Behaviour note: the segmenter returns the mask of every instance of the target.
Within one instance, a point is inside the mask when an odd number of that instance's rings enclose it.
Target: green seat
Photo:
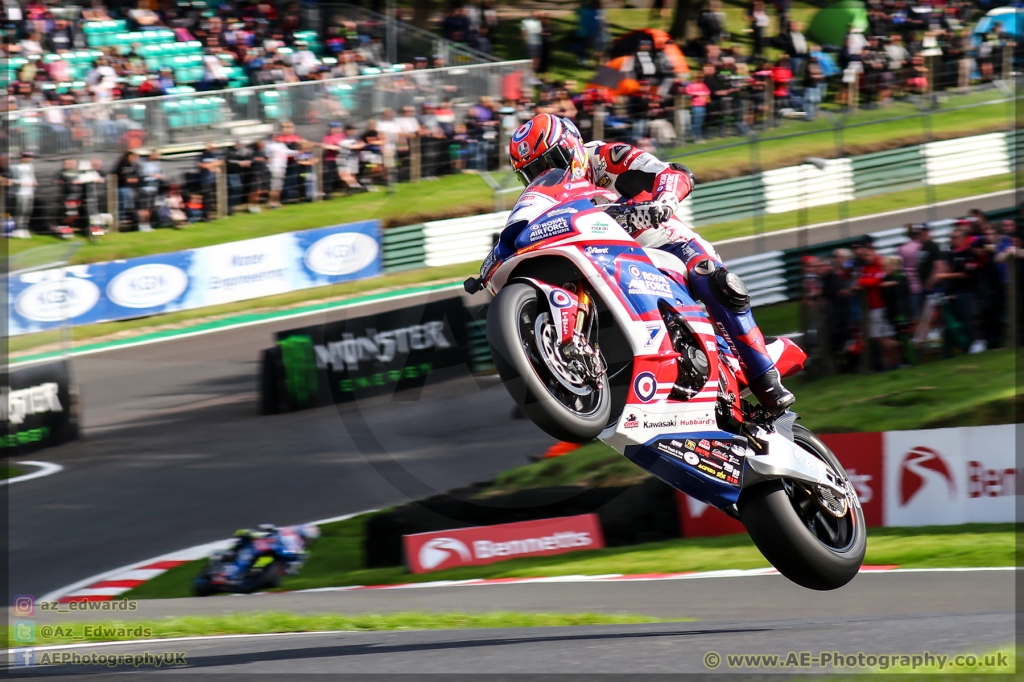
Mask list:
[[[282,115],[281,96],[279,92],[272,90],[259,92],[259,98],[263,107],[265,119],[278,120]]]
[[[163,110],[167,120],[168,127],[172,129],[178,129],[183,127],[184,121],[180,106],[179,100],[170,99],[163,102]]]
[[[41,120],[37,115],[21,116],[16,122],[15,127],[22,135],[22,147],[33,150],[38,150],[41,136]]]
[[[179,107],[182,115],[184,127],[194,127],[196,124],[197,100],[190,98],[182,98],[179,103]]]
[[[143,104],[132,104],[129,111],[129,117],[134,121],[142,124],[146,124],[146,119],[147,105]]]
[[[192,100],[195,114],[195,125],[208,127],[213,123],[212,106],[213,104],[209,98],[201,98]]]

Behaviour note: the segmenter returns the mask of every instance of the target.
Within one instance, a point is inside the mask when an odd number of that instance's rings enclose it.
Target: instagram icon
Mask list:
[[[16,595],[14,598],[14,615],[18,617],[23,617],[32,616],[34,613],[34,598],[30,595]]]

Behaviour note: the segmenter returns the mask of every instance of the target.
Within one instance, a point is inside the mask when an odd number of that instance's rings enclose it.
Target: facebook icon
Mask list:
[[[12,658],[14,667],[29,667],[34,665],[35,659],[35,655],[34,648],[17,648],[12,651]]]

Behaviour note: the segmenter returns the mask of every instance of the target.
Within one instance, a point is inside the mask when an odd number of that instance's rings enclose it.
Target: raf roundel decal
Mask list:
[[[656,377],[650,372],[643,372],[636,377],[634,381],[634,392],[641,401],[648,402],[653,399],[657,391],[657,384]]]
[[[572,299],[567,293],[561,290],[552,290],[549,296],[549,300],[554,307],[561,308],[566,308],[572,305]]]
[[[525,138],[529,133],[532,128],[533,121],[531,120],[518,128],[513,135],[512,140],[515,142],[519,142],[525,139]]]
[[[635,265],[629,265],[628,270],[629,274],[634,278],[641,278],[641,270]]]
[[[695,453],[689,452],[684,452],[684,459],[689,465],[695,466],[699,463],[699,459]]]

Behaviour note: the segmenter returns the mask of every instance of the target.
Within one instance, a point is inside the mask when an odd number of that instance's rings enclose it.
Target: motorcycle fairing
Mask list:
[[[547,301],[555,329],[559,331],[561,343],[566,343],[572,340],[579,308],[579,301],[576,294],[564,288],[552,285],[533,278],[522,278],[529,282],[543,294]]]
[[[669,485],[707,504],[720,508],[736,503],[743,485],[743,475],[748,444],[744,437],[717,430],[700,430],[693,432],[660,434],[644,443],[625,447],[623,454],[636,464]]]

